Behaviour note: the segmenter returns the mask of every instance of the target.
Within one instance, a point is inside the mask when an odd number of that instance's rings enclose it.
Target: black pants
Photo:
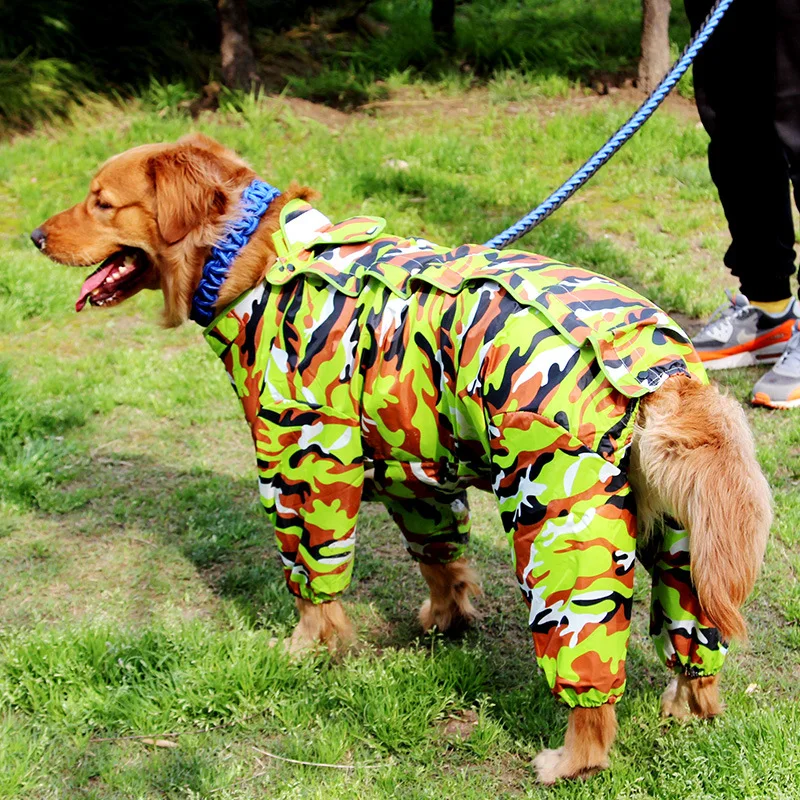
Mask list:
[[[800,207],[800,0],[735,0],[694,63],[694,77],[697,107],[703,124],[711,138],[708,155],[711,176],[717,187],[733,240],[725,256],[725,264],[740,281],[742,291],[751,300],[771,302],[791,296],[790,278],[794,271],[794,230],[791,214],[790,181],[794,188],[796,201]],[[699,28],[712,4],[711,0],[684,0],[693,31]]]

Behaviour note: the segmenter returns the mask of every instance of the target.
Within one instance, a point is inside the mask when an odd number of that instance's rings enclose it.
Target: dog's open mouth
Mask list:
[[[75,308],[79,312],[83,309],[88,301],[91,305],[104,307],[114,305],[126,299],[136,293],[142,288],[145,277],[151,268],[150,259],[139,249],[125,248],[115,253],[104,261],[83,283]]]

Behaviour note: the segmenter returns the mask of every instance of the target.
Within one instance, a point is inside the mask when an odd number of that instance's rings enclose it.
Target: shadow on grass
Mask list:
[[[171,471],[152,457],[105,451],[101,462],[85,470],[92,494],[80,481],[60,490],[83,500],[84,506],[59,515],[62,524],[80,521],[80,535],[130,528],[162,545],[177,547],[195,565],[198,574],[217,596],[231,602],[250,626],[289,629],[295,622],[294,602],[285,589],[271,526],[257,499],[256,479],[227,477],[209,470]],[[483,578],[484,594],[479,600],[480,623],[459,642],[427,641],[427,647],[464,648],[467,656],[484,659],[487,677],[485,691],[493,695],[503,715],[520,716],[520,706],[537,705],[524,714],[531,735],[546,735],[552,720],[539,706],[548,707],[553,702],[534,660],[525,607],[520,597],[505,543],[499,544],[490,523],[481,519],[471,545],[472,557]],[[427,592],[418,570],[402,546],[399,532],[381,505],[370,503],[362,505],[353,583],[344,599],[366,645],[375,648],[409,648],[424,640],[415,616]],[[646,623],[640,607],[629,654],[630,688],[634,692],[665,683],[666,675],[646,638]]]

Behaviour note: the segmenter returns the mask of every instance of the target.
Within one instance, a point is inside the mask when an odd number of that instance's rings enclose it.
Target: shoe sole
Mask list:
[[[776,409],[788,409],[800,407],[800,398],[793,400],[780,401],[778,400],[772,400],[769,396],[762,392],[758,392],[753,397],[751,401],[752,405],[763,406]]]
[[[774,348],[767,348],[757,351],[749,351],[707,360],[703,360],[703,354],[701,354],[701,360],[705,369],[710,371],[752,366],[756,366],[762,364],[773,364],[777,362],[785,348],[785,344],[782,344],[780,351],[775,352]]]
[[[698,351],[701,361],[707,370],[724,369],[775,363],[784,351],[792,335],[796,321],[792,319],[781,323],[767,333],[761,335],[746,345],[738,345],[731,348],[718,351]],[[752,345],[752,349],[747,349]]]

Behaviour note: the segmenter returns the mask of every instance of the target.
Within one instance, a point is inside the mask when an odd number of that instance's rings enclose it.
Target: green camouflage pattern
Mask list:
[[[206,329],[206,339],[223,361],[245,411],[255,443],[262,503],[273,519],[287,584],[293,594],[315,602],[329,601],[345,590],[351,579],[358,509],[365,498],[383,501],[400,528],[409,554],[418,560],[439,564],[464,555],[470,527],[466,488],[474,486],[495,492],[509,539],[520,589],[527,604],[537,657],[555,694],[572,707],[614,702],[624,691],[635,551],[635,509],[625,470],[639,398],[678,373],[706,377],[687,336],[665,313],[633,291],[605,277],[523,251],[500,252],[471,244],[451,250],[422,240],[383,236],[384,220],[361,216],[335,226],[309,204],[295,199],[284,208],[275,241],[279,256],[263,283],[241,297]]]

